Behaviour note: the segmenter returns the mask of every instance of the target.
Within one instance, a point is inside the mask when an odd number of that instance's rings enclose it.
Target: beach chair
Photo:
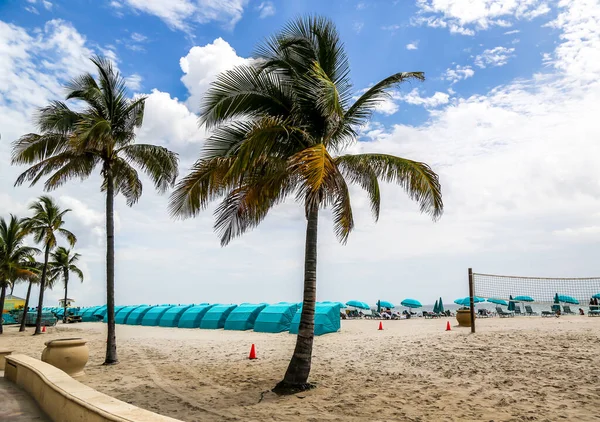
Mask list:
[[[512,312],[505,312],[500,306],[496,306],[496,311],[499,317],[503,318],[506,317],[514,317],[514,313]]]
[[[523,312],[522,314],[521,309],[519,305],[515,305],[514,313],[515,315],[519,315],[519,316],[523,315]]]
[[[570,306],[568,305],[564,305],[563,308],[564,310],[564,314],[567,314],[574,315],[575,313],[571,311]]]
[[[487,318],[491,315],[489,315],[486,309],[478,309],[478,317],[481,318]]]
[[[600,316],[600,305],[590,305],[589,307],[588,316]]]
[[[533,316],[538,315],[538,313],[533,311],[532,307],[529,305],[525,305],[525,309],[527,317],[528,316]]]
[[[423,316],[425,319],[429,318],[433,318],[434,314],[427,311],[422,311]]]

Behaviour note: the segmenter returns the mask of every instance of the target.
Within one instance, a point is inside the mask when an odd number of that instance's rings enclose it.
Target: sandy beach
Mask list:
[[[377,331],[378,321],[364,320],[342,321],[342,332],[316,337],[311,380],[319,386],[315,390],[287,397],[278,397],[269,391],[283,375],[294,345],[294,335],[132,326],[117,326],[120,365],[108,367],[102,366],[105,343],[105,326],[101,322],[52,327],[46,335],[34,337],[9,326],[0,339],[0,346],[39,358],[46,340],[77,336],[89,339],[90,359],[82,382],[119,399],[153,411],[186,421],[250,420],[255,421],[395,420],[414,421],[446,420],[451,421],[517,421],[598,420],[600,409],[600,385],[598,381],[600,328],[600,318],[574,316],[557,318],[526,317],[507,319],[494,318],[478,320],[478,333],[470,336],[469,329],[454,327],[451,332],[444,332],[446,321],[417,319],[384,322],[384,331]],[[249,361],[247,357],[252,342],[256,344],[259,360]]]

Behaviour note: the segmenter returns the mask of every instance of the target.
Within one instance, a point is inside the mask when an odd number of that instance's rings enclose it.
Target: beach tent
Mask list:
[[[289,330],[292,320],[298,309],[298,303],[291,303],[281,302],[266,307],[261,311],[256,320],[254,326],[254,332],[260,332],[277,333]]]
[[[103,319],[107,312],[107,307],[106,305],[102,305],[104,306],[100,306],[93,314],[95,318],[96,317],[95,321],[101,320]]]
[[[132,311],[127,318],[125,322],[125,324],[130,325],[141,325],[143,317],[144,317],[146,313],[150,311],[152,308],[152,306],[145,305],[141,305]]]
[[[95,311],[99,308],[98,306],[94,306],[94,307],[87,308],[83,310],[81,314],[82,318],[82,322],[88,322],[97,321],[97,319],[93,315]]]
[[[127,306],[123,307],[117,312],[115,312],[115,323],[118,324],[125,324],[130,314],[136,309],[141,306],[146,306],[144,305],[135,305],[133,306]]]
[[[124,306],[115,306],[114,308],[115,316],[115,320],[116,318],[116,314],[122,309],[126,307]],[[103,322],[106,323],[108,322],[108,318],[107,313],[106,313],[103,318]]]
[[[177,327],[180,319],[184,312],[193,305],[180,305],[178,306],[173,306],[164,313],[161,318],[158,325],[162,327]]]
[[[227,318],[224,327],[225,330],[239,330],[241,331],[253,329],[256,319],[260,313],[268,304],[240,304],[237,308],[233,309]]]
[[[158,305],[151,308],[143,317],[141,323],[142,326],[158,326],[161,318],[163,314],[173,307],[173,305]]]
[[[314,333],[316,336],[339,331],[341,327],[340,308],[339,304],[329,303],[316,303],[314,319]],[[289,331],[292,334],[298,334],[301,315],[301,307],[295,314],[292,320]]]
[[[206,312],[200,323],[200,328],[205,329],[219,329],[224,328],[225,323],[230,313],[238,306],[229,304],[230,305],[216,305]]]
[[[178,328],[199,328],[201,321],[205,315],[207,311],[211,309],[215,305],[203,304],[199,304],[201,305],[196,305],[189,308],[182,314],[178,323]]]

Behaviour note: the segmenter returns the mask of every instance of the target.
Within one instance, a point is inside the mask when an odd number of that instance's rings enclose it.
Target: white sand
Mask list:
[[[248,421],[387,421],[392,420],[415,421],[451,420],[470,421],[550,421],[565,420],[591,421],[600,419],[600,318],[573,316],[557,318],[530,317],[478,320],[478,334],[469,336],[469,329],[454,327],[456,321],[452,318],[453,331],[445,333],[446,320],[416,319],[384,322],[384,331],[377,331],[378,321],[342,321],[342,332],[316,338],[311,379],[319,388],[308,392],[280,398],[269,391],[283,375],[293,349],[295,336],[286,333],[278,334],[130,326],[117,326],[120,365],[102,367],[105,343],[105,324],[85,323],[54,328],[43,336],[24,335],[9,327],[0,339],[0,345],[39,358],[45,341],[56,338],[79,336],[89,339],[90,359],[83,382],[109,395],[144,408],[187,421],[243,420]],[[251,343],[256,344],[259,359],[251,362],[247,358]]]

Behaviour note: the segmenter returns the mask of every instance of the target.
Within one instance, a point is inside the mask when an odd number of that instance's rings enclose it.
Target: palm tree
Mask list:
[[[36,253],[36,249],[24,245],[24,239],[28,233],[22,219],[20,219],[12,214],[8,222],[2,217],[0,217],[0,286],[1,290],[0,297],[0,334],[3,333],[1,318],[3,314],[6,292],[6,288],[11,286],[18,280],[26,279],[34,275],[27,267],[25,262],[30,255]]]
[[[176,154],[163,147],[146,144],[135,144],[136,131],[143,123],[145,97],[128,98],[124,79],[114,68],[110,60],[94,56],[92,60],[98,71],[98,81],[90,74],[85,74],[71,81],[67,86],[66,100],[77,100],[86,105],[83,109],[71,110],[65,102],[55,101],[40,110],[36,120],[41,134],[26,134],[14,143],[12,159],[13,164],[34,164],[17,178],[16,186],[28,181],[33,185],[45,176],[50,175],[45,183],[46,190],[52,190],[73,178],[86,179],[99,166],[103,181],[101,190],[106,192],[107,280],[107,316],[108,328],[105,364],[118,364],[115,331],[114,290],[114,198],[119,192],[124,195],[129,206],[137,202],[142,193],[142,184],[134,165],[148,175],[159,192],[163,192],[173,185],[178,174],[178,159]]]
[[[44,258],[40,280],[40,289],[35,330],[34,335],[41,334],[41,326],[44,291],[48,286],[46,282],[48,274],[48,268],[50,252],[57,244],[57,240],[56,235],[59,234],[65,238],[72,247],[76,242],[76,238],[74,234],[64,228],[64,215],[72,210],[69,209],[61,210],[51,197],[43,195],[37,200],[30,204],[29,208],[34,214],[33,216],[25,219],[24,223],[28,231],[33,234],[35,242],[43,244],[44,252]]]
[[[67,299],[69,276],[71,272],[78,276],[82,283],[84,279],[83,273],[76,265],[81,255],[63,247],[58,247],[52,254],[52,260],[50,263],[50,273],[58,279],[62,278],[64,285],[65,294],[64,295],[64,304],[63,323],[66,323],[67,319]]]
[[[28,285],[23,312],[21,320],[19,332],[25,332],[27,313],[28,313],[31,290],[33,284],[39,284],[43,265],[43,263],[36,261],[33,255],[27,257],[25,263],[26,267],[32,272],[32,277],[27,278]]]
[[[317,244],[317,228],[320,208],[331,207],[335,234],[344,244],[354,226],[348,183],[357,184],[367,192],[374,218],[378,219],[380,208],[379,180],[400,185],[420,206],[420,210],[429,214],[435,219],[441,216],[443,205],[438,177],[427,164],[385,154],[346,155],[343,151],[359,137],[359,128],[367,123],[376,105],[388,95],[389,89],[409,80],[424,80],[422,72],[396,73],[375,84],[355,99],[349,75],[349,65],[335,26],[326,18],[308,17],[290,23],[279,33],[259,47],[253,64],[237,67],[220,75],[208,91],[201,106],[200,121],[213,131],[203,148],[202,154],[188,175],[179,181],[170,199],[170,212],[177,217],[196,216],[212,200],[225,197],[217,208],[215,227],[223,245],[261,222],[271,208],[293,194],[302,205],[307,219],[305,254],[303,305],[295,350],[283,380],[276,386],[275,391],[283,393],[309,388],[308,379],[311,365],[316,294]]]

